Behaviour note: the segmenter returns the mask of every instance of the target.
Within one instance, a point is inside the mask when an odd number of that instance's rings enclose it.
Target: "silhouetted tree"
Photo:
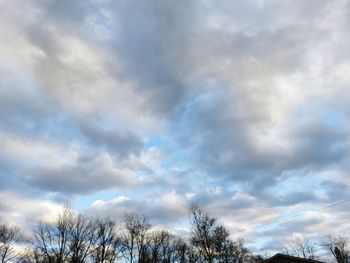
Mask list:
[[[330,251],[338,263],[349,263],[350,257],[350,247],[347,238],[340,236],[334,236],[330,235],[329,234],[328,239],[326,246]]]
[[[98,225],[96,221],[89,218],[82,216],[80,214],[74,217],[73,222],[72,232],[70,236],[69,244],[69,248],[71,253],[69,260],[72,263],[82,263],[86,261],[86,260],[91,254],[93,250],[92,250],[96,242],[97,231]]]
[[[16,246],[17,246],[18,242],[20,242],[22,238],[22,235],[19,228],[17,227],[11,227],[1,223],[0,228],[0,259],[1,263],[5,263],[11,261],[12,261],[19,257],[20,253]]]
[[[181,238],[177,237],[174,241],[174,252],[176,256],[176,260],[175,262],[183,263],[190,262],[189,258],[190,256],[191,249],[187,242]]]
[[[34,238],[33,242],[35,253],[44,257],[44,262],[63,263],[67,261],[71,253],[70,246],[70,242],[72,238],[73,233],[74,221],[74,216],[73,211],[69,208],[65,208],[62,213],[59,214],[56,221],[52,223],[42,222],[38,223],[38,224],[34,231]]]
[[[121,243],[121,239],[117,235],[115,231],[115,223],[108,219],[99,219],[96,223],[95,230],[96,230],[93,242],[94,242],[94,248],[92,251],[92,258],[95,263],[110,263],[115,261],[121,252],[122,248]]]
[[[5,263],[15,261],[21,263],[109,263],[119,262],[140,263],[259,263],[263,260],[257,256],[253,256],[245,246],[242,239],[235,241],[230,240],[228,230],[218,224],[216,218],[212,217],[194,204],[190,209],[191,236],[188,240],[177,237],[168,230],[152,230],[151,226],[146,217],[135,214],[126,214],[122,222],[122,228],[119,233],[113,220],[105,218],[95,219],[75,213],[68,206],[51,222],[40,222],[35,226],[30,244],[26,249],[21,245],[21,254],[20,258],[16,248],[17,242],[21,240],[19,228],[10,228],[4,225],[0,225],[0,263]],[[346,244],[338,241],[334,243],[339,247],[332,246],[339,263],[348,263]],[[311,251],[303,244],[302,248],[307,252]]]
[[[216,225],[216,218],[210,216],[206,213],[201,210],[197,205],[191,205],[190,210],[191,238],[190,239],[192,245],[197,249],[199,254],[205,261],[209,263],[213,263],[216,255],[217,255],[216,246],[214,239],[214,233]]]
[[[244,240],[242,239],[238,239],[237,241],[233,242],[231,248],[230,246],[230,250],[233,255],[233,260],[235,260],[231,262],[241,263],[246,262],[250,262],[251,260],[251,254],[247,247],[244,246]]]
[[[171,260],[172,255],[173,251],[173,246],[172,242],[174,237],[171,233],[165,230],[162,230],[162,231],[150,233],[152,234],[148,236],[149,242],[148,241],[149,246],[147,256],[148,260],[147,261],[152,263],[161,262],[170,262]]]
[[[190,241],[204,262],[212,263],[217,262],[223,263],[234,262],[242,263],[248,260],[250,256],[250,252],[244,247],[242,239],[233,243],[229,238],[229,232],[222,226],[217,224],[216,218],[210,216],[205,212],[204,212],[196,205],[192,205],[190,209],[191,236]]]
[[[131,263],[137,262],[142,263],[146,261],[147,255],[147,250],[149,246],[149,239],[147,238],[147,234],[150,230],[151,226],[146,217],[134,214],[125,214],[123,221],[124,232],[121,239],[122,242],[124,259]]]
[[[40,253],[36,250],[34,250],[30,247],[26,247],[17,261],[17,263],[45,263],[47,262],[47,258],[41,253]]]
[[[284,249],[284,254],[286,254],[303,258],[308,259],[317,259],[318,257],[316,254],[316,250],[315,246],[311,241],[307,239],[303,240],[299,239],[295,239],[290,246],[290,247]]]

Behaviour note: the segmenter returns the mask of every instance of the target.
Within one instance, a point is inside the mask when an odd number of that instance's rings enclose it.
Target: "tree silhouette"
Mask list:
[[[0,224],[0,257],[1,263],[4,263],[15,260],[19,255],[19,252],[17,248],[16,249],[16,244],[22,239],[22,235],[19,228],[17,227],[10,227],[4,224]]]
[[[326,245],[338,263],[349,263],[350,255],[350,248],[349,243],[347,238],[340,236],[336,236],[328,235],[328,240]]]
[[[245,248],[243,244],[243,240],[241,240],[234,242],[229,239],[229,232],[222,226],[217,224],[217,219],[200,209],[197,205],[193,204],[190,208],[191,237],[190,239],[191,243],[197,251],[202,261],[210,263],[218,262],[222,263],[235,262],[245,262],[249,260],[250,256],[249,250]]]

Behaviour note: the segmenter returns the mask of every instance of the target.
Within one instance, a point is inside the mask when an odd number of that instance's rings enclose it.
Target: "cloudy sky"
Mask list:
[[[116,217],[128,210],[146,214],[154,224],[166,225],[181,231],[188,217],[187,206],[194,201],[221,220],[231,231],[233,237],[243,237],[251,249],[278,248],[294,237],[313,237],[320,240],[330,233],[349,233],[350,199],[350,154],[349,150],[350,84],[350,1],[342,0],[223,0],[137,0],[36,0],[0,0],[0,218],[23,226],[57,211],[67,200],[78,211]]]

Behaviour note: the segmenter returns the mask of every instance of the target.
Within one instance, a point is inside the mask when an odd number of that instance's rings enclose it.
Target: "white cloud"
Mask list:
[[[256,233],[256,226],[270,222],[289,214],[349,198],[348,152],[349,136],[349,77],[350,65],[348,1],[222,1],[134,1],[15,1],[0,1],[0,33],[4,40],[0,44],[0,174],[2,199],[19,206],[9,210],[8,218],[20,224],[40,217],[40,208],[54,209],[58,205],[49,201],[40,201],[40,195],[46,200],[98,194],[107,190],[114,190],[117,198],[110,200],[95,200],[90,210],[113,216],[123,211],[141,211],[153,217],[156,223],[186,219],[188,203],[196,201],[218,216],[234,232],[245,235],[251,241],[256,234],[263,241],[262,234]],[[283,236],[345,231],[347,212],[340,209],[320,213],[308,212],[290,222],[281,223],[268,233],[275,238],[279,233]],[[36,207],[30,215],[24,208],[29,205]]]

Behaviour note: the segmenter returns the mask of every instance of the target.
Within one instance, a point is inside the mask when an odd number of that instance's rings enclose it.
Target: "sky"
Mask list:
[[[189,204],[195,203],[219,219],[231,232],[233,238],[243,237],[251,250],[280,249],[294,238],[310,238],[320,242],[329,234],[350,235],[350,178],[348,173],[350,164],[349,138],[350,94],[350,0],[326,0],[176,0],[75,0],[0,0],[0,218],[29,230],[30,223],[50,216],[68,202],[79,212],[117,218],[126,212],[144,213],[155,225],[170,227],[179,233],[186,233]]]

